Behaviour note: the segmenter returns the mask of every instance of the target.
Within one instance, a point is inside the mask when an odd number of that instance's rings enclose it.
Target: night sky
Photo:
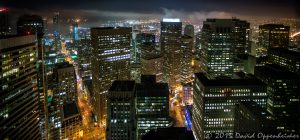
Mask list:
[[[107,19],[119,19],[126,18],[133,19],[157,17],[161,17],[165,16],[170,17],[191,18],[189,19],[214,17],[219,18],[237,16],[235,17],[247,16],[270,17],[300,18],[300,0],[147,0],[149,1],[143,0],[1,0],[0,5],[2,7],[7,7],[17,13],[23,13],[38,14],[44,16],[51,16],[56,11],[60,11],[65,17],[74,18],[87,18],[90,22]]]

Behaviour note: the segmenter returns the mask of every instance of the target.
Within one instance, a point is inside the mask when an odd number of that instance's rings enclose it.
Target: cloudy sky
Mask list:
[[[131,19],[169,17],[175,17],[195,19],[204,19],[208,17],[214,17],[218,18],[235,16],[238,17],[242,16],[275,17],[300,18],[300,0],[0,0],[0,7],[7,7],[17,14],[22,13],[38,14],[44,16],[50,16],[56,11],[60,11],[64,17],[73,18],[80,18],[85,17],[91,22],[98,22],[99,20],[116,19],[122,19],[127,18]]]

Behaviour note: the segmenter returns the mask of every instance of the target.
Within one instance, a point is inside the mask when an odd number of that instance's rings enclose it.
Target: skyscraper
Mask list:
[[[289,38],[290,28],[291,27],[280,24],[265,24],[259,26],[259,47],[264,48],[266,52],[268,50],[266,49],[277,47],[283,47],[285,48],[289,46]]]
[[[109,140],[136,140],[137,137],[136,132],[136,115],[135,94],[135,82],[133,81],[114,81],[111,86],[109,90],[107,101],[107,111],[108,109],[107,118],[106,139]]]
[[[249,31],[250,25],[248,22],[232,18],[234,19],[208,19],[205,21],[203,23],[202,31],[200,35],[200,45],[201,55],[200,53],[201,61],[201,65],[202,71],[206,72],[212,78],[219,76],[232,76],[234,67],[234,60],[235,56],[240,54],[244,54],[248,52],[250,43],[249,40]]]
[[[109,27],[105,28],[91,28],[92,49],[93,47],[92,56],[92,76],[94,91],[94,95],[92,103],[95,111],[101,122],[100,123],[104,124],[106,116],[106,97],[109,89],[111,85],[114,80],[126,80],[130,79],[130,50],[131,32],[131,28],[118,28]]]
[[[193,70],[192,67],[192,59],[193,57],[192,50],[194,46],[194,38],[190,36],[186,35],[182,36],[181,53],[182,53],[181,62],[180,60],[181,65],[180,70],[181,68],[181,82],[183,83],[187,83],[192,81]]]
[[[194,83],[193,109],[192,118],[192,128],[195,135],[198,139],[204,139],[204,135],[207,133],[233,133],[234,127],[234,108],[236,104],[242,101],[253,101],[260,105],[261,107],[266,108],[267,98],[267,88],[266,84],[255,78],[256,79],[214,79],[212,80],[207,78],[204,73],[196,73]]]
[[[169,83],[170,88],[175,87],[177,83],[178,85],[180,82],[180,69],[181,49],[181,41],[182,23],[179,18],[174,19],[164,18],[161,22],[161,35],[160,39],[161,45],[161,50],[162,54],[164,57],[164,77],[165,75],[164,81],[168,83]]]
[[[8,36],[0,38],[0,55],[1,59],[0,63],[1,67],[0,72],[1,73],[0,82],[1,87],[0,90],[1,95],[0,118],[0,135],[1,139],[41,139],[39,128],[39,96],[37,84],[37,72],[36,65],[38,60],[37,55],[37,46],[36,37],[33,35],[27,35],[25,36]]]
[[[289,71],[283,67],[277,65],[271,64],[273,65],[267,64],[269,65],[255,67],[255,76],[256,76],[268,85],[268,98],[267,111],[273,115],[276,121],[275,125],[277,130],[281,132],[294,132],[299,133],[300,129],[299,128],[299,118],[300,110],[299,97],[300,89],[299,85],[300,81],[300,76],[296,74]]]
[[[142,135],[143,135],[149,131],[154,129],[161,128],[169,127],[171,121],[169,115],[169,88],[167,83],[156,83],[156,80],[155,75],[142,75],[141,82],[142,83],[136,84],[136,100],[137,116],[137,120],[138,138],[141,139]]]
[[[91,67],[92,50],[91,39],[87,39],[81,39],[78,48],[78,58],[79,70],[79,74],[82,78],[86,78],[90,79],[92,78]]]
[[[55,37],[59,36],[61,31],[60,30],[60,13],[59,12],[55,12],[53,18],[53,32],[54,36],[57,36]]]
[[[64,63],[60,63],[56,64],[53,72],[54,94],[54,100],[58,101],[57,102],[57,104],[62,104],[68,100],[71,101],[77,101],[77,87],[75,70],[72,64],[70,64],[67,62],[62,62]]]

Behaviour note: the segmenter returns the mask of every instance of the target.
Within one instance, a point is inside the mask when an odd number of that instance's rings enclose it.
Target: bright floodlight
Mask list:
[[[163,22],[180,22],[180,19],[178,18],[163,18]]]

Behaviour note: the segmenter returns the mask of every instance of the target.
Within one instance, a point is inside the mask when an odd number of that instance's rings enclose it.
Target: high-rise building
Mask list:
[[[171,118],[170,120],[169,113],[169,91],[168,84],[166,83],[156,83],[155,75],[142,75],[141,79],[141,83],[137,84],[136,85],[136,102],[137,116],[137,120],[138,138],[141,139],[142,135],[153,129],[162,128],[170,126]]]
[[[38,60],[37,55],[37,46],[36,37],[33,35],[27,35],[25,36],[8,36],[0,38],[0,55],[1,59],[0,63],[1,67],[0,71],[1,75],[0,78],[1,86],[0,91],[1,95],[0,98],[1,102],[0,111],[0,135],[1,139],[41,139],[39,128],[39,94],[37,84],[37,70],[36,65]]]
[[[299,75],[296,74],[289,71],[283,67],[273,64],[267,64],[269,65],[255,67],[255,76],[256,76],[268,85],[268,98],[267,111],[273,115],[276,121],[276,130],[283,132],[293,132],[300,133],[299,124],[299,119],[300,109],[299,100],[300,86],[299,88],[300,79]]]
[[[11,26],[10,19],[9,10],[6,8],[0,8],[0,35],[10,35],[11,33]]]
[[[79,39],[79,34],[78,23],[76,20],[72,25],[72,32],[73,30],[72,35],[73,43],[77,42]]]
[[[147,53],[147,55],[143,55],[141,59],[141,74],[144,75],[156,75],[156,81],[159,82],[163,82],[163,68],[164,58],[160,55],[162,54],[157,53],[153,52],[155,53]]]
[[[42,17],[41,17],[37,15],[23,15],[18,18],[17,25],[17,33],[23,35],[33,34],[37,34],[39,38],[39,36],[43,36],[44,30],[44,23]]]
[[[242,135],[251,134],[255,133],[256,134],[260,133],[269,134],[273,133],[274,134],[276,133],[274,125],[274,119],[272,115],[256,103],[253,101],[245,101],[235,105],[234,118],[234,132],[235,132],[237,136],[236,138],[237,138]],[[255,138],[257,138],[258,140],[257,134]],[[237,135],[238,132],[239,135]]]
[[[270,63],[276,64],[287,68],[292,72],[299,74],[300,74],[300,52],[298,51],[289,50],[284,48],[271,48],[269,49],[268,50],[268,58]]]
[[[246,21],[241,20],[232,18],[234,19],[208,19],[202,23],[203,25],[199,40],[201,53],[200,55],[201,59],[201,65],[202,71],[208,73],[209,77],[213,78],[219,76],[232,76],[234,67],[234,60],[235,56],[240,54],[244,54],[248,52],[250,43],[249,38],[250,24]]]
[[[136,115],[135,94],[135,82],[133,81],[114,81],[111,86],[109,90],[107,101],[107,118],[106,139],[109,140],[136,140],[137,137],[136,132]]]
[[[92,50],[91,39],[81,39],[78,48],[78,59],[79,71],[79,75],[83,78],[91,79],[92,78],[91,65]]]
[[[291,27],[280,24],[265,24],[259,26],[259,47],[263,49],[265,50],[263,51],[267,51],[267,49],[277,47],[281,47],[285,48],[289,46],[289,38],[290,28]]]
[[[192,61],[193,57],[192,50],[194,46],[194,38],[190,36],[186,35],[185,35],[181,37],[182,41],[181,49],[182,57],[180,62],[181,64],[180,70],[181,68],[181,82],[185,84],[191,82],[192,80],[193,71],[192,66]]]
[[[81,113],[79,112],[78,107],[76,102],[66,102],[61,109],[61,130],[61,134],[60,139],[79,139],[83,137],[83,130]]]
[[[184,35],[190,36],[190,37],[194,38],[195,34],[194,36],[194,26],[192,25],[186,25],[184,29]]]
[[[175,87],[178,84],[180,84],[180,74],[181,74],[180,70],[181,50],[181,41],[182,23],[179,18],[174,19],[164,18],[161,22],[161,37],[160,35],[161,49],[162,54],[164,57],[164,65],[163,69],[164,73],[164,81],[168,83],[170,87],[171,88]]]
[[[260,105],[261,107],[266,108],[267,98],[267,88],[266,84],[255,78],[243,79],[208,79],[204,73],[196,73],[194,83],[193,107],[192,120],[192,128],[195,135],[197,139],[204,139],[204,135],[207,133],[233,133],[234,127],[234,110],[235,104],[244,101],[253,101]]]
[[[111,85],[114,80],[126,80],[130,79],[130,50],[131,32],[131,28],[120,28],[109,27],[105,28],[91,28],[92,49],[93,47],[92,54],[92,76],[94,91],[94,95],[92,103],[94,108],[94,110],[102,124],[104,124],[106,116],[106,97],[109,89]]]
[[[62,104],[68,100],[69,101],[77,101],[77,86],[75,70],[72,64],[70,64],[67,62],[62,62],[64,63],[59,63],[55,65],[55,67],[53,71],[54,95],[54,99],[57,103],[58,104]]]

